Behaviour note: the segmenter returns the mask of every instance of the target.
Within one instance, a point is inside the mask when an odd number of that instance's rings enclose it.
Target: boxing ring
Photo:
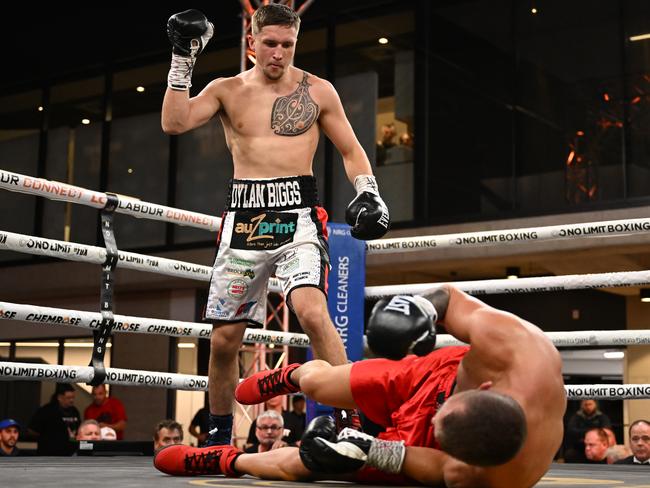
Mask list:
[[[209,266],[118,250],[112,232],[112,222],[106,211],[194,227],[215,233],[219,229],[220,218],[141,201],[133,198],[102,193],[62,183],[0,170],[0,188],[57,200],[90,206],[102,211],[102,227],[106,248],[19,234],[0,230],[0,249],[103,266],[100,313],[0,301],[0,318],[13,321],[84,328],[95,333],[92,366],[68,366],[0,361],[0,380],[28,380],[82,383],[104,382],[113,385],[149,386],[182,390],[207,391],[207,377],[175,373],[108,368],[103,367],[103,351],[112,332],[147,334],[208,339],[212,328],[210,324],[112,314],[112,270],[117,267],[208,282],[213,268]],[[156,472],[149,458],[0,458],[3,481],[10,482],[5,486],[59,486],[62,469],[77,467],[92,475],[96,486],[143,486],[155,483],[161,486],[296,486],[296,483],[257,480],[253,478],[227,479],[220,477],[172,478]],[[650,219],[629,219],[543,227],[376,240],[366,242],[366,253],[417,252],[422,249],[485,246],[567,239],[645,234],[650,227]],[[472,295],[553,291],[650,285],[650,270],[526,278],[452,282],[455,286]],[[647,476],[631,467],[617,466],[592,466],[556,464],[537,486],[650,486]],[[571,331],[545,333],[557,347],[650,345],[650,330]],[[650,399],[650,384],[566,385],[568,399],[596,398],[615,399]],[[288,347],[310,347],[307,335],[286,332],[280,330],[246,329],[244,343]],[[365,298],[372,299],[395,294],[418,294],[441,283],[365,286]],[[436,347],[461,344],[450,335],[439,334]],[[66,485],[86,487],[87,479],[66,478]],[[273,279],[269,282],[269,291],[280,292],[279,283]]]

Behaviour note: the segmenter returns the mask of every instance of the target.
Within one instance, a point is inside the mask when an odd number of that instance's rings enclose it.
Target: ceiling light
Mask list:
[[[648,303],[650,302],[650,288],[643,288],[641,289],[640,290],[640,298],[641,302]]]
[[[622,359],[626,356],[625,355],[624,351],[607,351],[603,353],[604,358],[609,359]]]
[[[180,348],[187,349],[191,349],[195,348],[195,344],[193,343],[178,343],[177,347]]]
[[[43,107],[42,106],[38,106],[37,110],[40,112],[44,111],[43,110]]]
[[[533,14],[536,14],[538,11],[534,6],[531,10],[532,15]]]
[[[518,267],[507,267],[506,270],[506,275],[507,279],[515,279],[519,278],[520,272],[520,268]]]
[[[81,120],[81,123],[84,125],[88,125],[90,124],[90,120],[86,118],[85,118]]]
[[[384,45],[389,43],[388,39],[384,37],[380,37],[378,40],[378,43]]]
[[[633,42],[649,39],[650,39],[650,33],[645,33],[647,34],[643,34],[634,36],[632,36],[628,39]]]
[[[142,86],[137,86],[136,89],[137,92],[141,93],[145,91],[145,88]]]
[[[127,171],[129,174],[132,174],[134,170],[132,168],[128,168]]]

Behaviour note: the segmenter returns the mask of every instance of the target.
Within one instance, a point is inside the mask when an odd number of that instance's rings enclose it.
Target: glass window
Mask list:
[[[102,77],[89,79],[58,85],[52,87],[50,99],[47,155],[45,177],[51,180],[68,183],[95,191],[99,190],[104,81]],[[98,213],[96,209],[81,205],[57,201],[44,200],[43,233],[45,237],[62,240],[68,240],[92,245],[96,243]]]
[[[41,104],[42,94],[40,90],[20,93],[0,98],[0,169],[29,176],[36,176],[38,163],[39,136],[41,123],[42,109]],[[37,197],[0,189],[0,230],[32,235],[34,231],[35,207]],[[28,258],[26,254],[4,251],[0,253],[0,262]]]
[[[38,362],[41,361],[45,363],[54,365],[58,364],[58,341],[54,340],[49,340],[43,341],[16,342],[16,358],[30,359],[34,362]]]
[[[110,145],[108,191],[158,204],[167,205],[168,168],[169,156],[169,137],[163,133],[160,123],[160,113],[163,94],[166,87],[167,64],[161,63],[140,68],[115,73],[113,83],[111,140]],[[132,248],[161,245],[165,244],[166,228],[165,223],[123,215],[118,215],[115,220],[116,224],[116,240],[119,248]]]
[[[160,113],[156,112],[116,119],[112,122],[109,165],[108,191],[153,203],[167,205],[167,198],[169,149],[169,138],[160,129]],[[118,247],[124,249],[165,244],[166,227],[164,222],[136,218],[131,216],[117,214],[115,218],[115,233]]]
[[[504,0],[476,0],[433,7],[432,21],[429,27],[430,33],[432,73],[430,91],[430,164],[435,190],[430,193],[430,213],[435,218],[464,215],[496,214],[512,209],[514,196],[512,190],[512,110],[513,76],[511,28],[512,19],[511,2]]]
[[[232,156],[226,145],[223,127],[217,115],[203,126],[178,136],[176,178],[176,208],[204,213],[210,215],[220,216],[225,208],[228,183],[233,174]],[[216,78],[234,76],[239,73],[239,47],[204,53],[198,58],[192,82],[191,96],[195,96],[209,83]],[[174,237],[176,243],[215,241],[217,235],[195,228],[176,225]]]
[[[624,97],[617,101],[622,106],[628,122],[627,133],[627,164],[626,171],[628,185],[627,190],[630,197],[650,196],[650,38],[643,36],[650,34],[650,4],[642,0],[628,0],[623,3],[625,41],[625,88]]]
[[[74,338],[66,339],[64,343],[64,357],[63,364],[73,366],[84,366],[89,364],[92,354],[93,346],[94,342],[92,337],[86,338]],[[104,358],[104,363],[107,368],[111,366],[111,354],[112,343],[109,342]]]
[[[517,149],[517,188],[518,204],[523,211],[557,210],[589,202],[622,198],[624,178],[622,160],[623,95],[621,77],[620,7],[618,3],[605,0],[578,0],[570,2],[548,0],[538,5],[538,12],[533,14],[528,4],[516,3],[517,80],[518,84],[517,113],[518,134]]]
[[[403,11],[388,15],[362,18],[358,15],[343,15],[336,27],[336,86],[349,119],[358,139],[368,155],[379,183],[381,194],[389,206],[392,222],[409,221],[413,218],[412,198],[403,197],[413,194],[413,146],[415,130],[414,123],[413,82],[414,58],[414,32],[415,20],[413,11]],[[354,194],[353,188],[347,181],[340,155],[335,150],[333,185],[335,189],[332,220],[343,221],[345,208]]]

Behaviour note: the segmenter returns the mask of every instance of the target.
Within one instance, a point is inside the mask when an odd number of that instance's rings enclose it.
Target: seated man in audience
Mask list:
[[[606,456],[607,464],[615,464],[631,455],[630,449],[626,445],[617,444],[608,448],[606,452]]]
[[[248,448],[243,452],[250,453],[264,452],[283,447],[289,446],[286,442],[282,440],[284,428],[284,423],[282,415],[273,410],[266,410],[259,415],[255,421],[255,433],[258,443]]]
[[[632,455],[615,463],[617,464],[626,464],[645,465],[646,467],[650,467],[650,421],[641,419],[632,423],[629,429],[629,442],[632,453]]]
[[[183,429],[181,424],[172,419],[167,419],[160,422],[156,425],[153,438],[154,442],[154,451],[174,444],[182,444],[183,440]]]
[[[77,441],[96,441],[101,440],[101,435],[99,423],[96,420],[90,419],[82,422],[79,427],[77,431],[76,438]]]
[[[587,460],[587,463],[595,463],[606,464],[607,462],[606,455],[607,457],[607,451],[609,447],[609,440],[607,432],[602,428],[595,428],[587,431],[584,438],[585,450],[585,456]]]
[[[20,455],[19,449],[16,446],[19,435],[19,425],[14,419],[5,419],[0,422],[0,456],[16,456]]]

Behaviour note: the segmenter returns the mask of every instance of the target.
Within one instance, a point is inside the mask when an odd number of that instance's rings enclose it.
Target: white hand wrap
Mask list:
[[[337,438],[340,443],[350,439],[355,439],[367,442],[370,446],[366,456],[352,455],[347,452],[348,457],[353,457],[364,460],[367,466],[373,467],[387,473],[396,474],[400,474],[405,457],[406,449],[404,441],[391,441],[381,440],[362,432],[347,428],[344,428],[339,434]],[[352,445],[349,447],[357,447]]]
[[[371,175],[358,175],[354,181],[354,187],[358,194],[365,192],[371,193],[379,196],[378,185],[375,176]]]
[[[187,57],[176,54],[172,54],[172,58],[171,67],[168,76],[168,87],[174,90],[181,91],[188,91],[191,86],[191,78],[193,69],[196,59],[195,57]]]

